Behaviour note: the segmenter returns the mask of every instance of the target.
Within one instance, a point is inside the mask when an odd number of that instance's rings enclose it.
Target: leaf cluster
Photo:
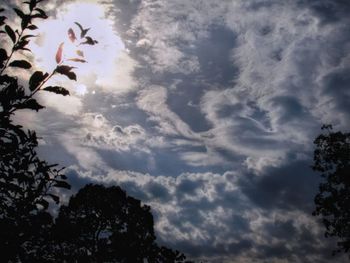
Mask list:
[[[140,200],[130,197],[119,187],[106,187],[99,185],[87,185],[71,198],[68,205],[60,207],[58,217],[54,220],[49,212],[50,203],[60,204],[60,189],[71,189],[63,170],[56,164],[49,164],[37,155],[38,139],[35,131],[24,130],[22,126],[13,124],[12,116],[20,110],[33,110],[38,111],[44,108],[35,98],[37,92],[52,92],[66,97],[70,92],[62,86],[46,86],[47,81],[54,75],[59,74],[76,81],[77,77],[72,66],[65,64],[67,61],[85,63],[84,54],[80,49],[76,51],[77,57],[64,58],[64,43],[59,45],[55,58],[57,64],[55,69],[50,73],[38,70],[32,71],[32,64],[26,59],[13,59],[15,53],[31,52],[27,45],[36,36],[27,32],[37,29],[33,21],[47,18],[46,12],[39,7],[41,0],[23,1],[24,7],[12,9],[21,20],[18,30],[6,24],[7,16],[0,16],[0,34],[5,34],[11,44],[10,47],[0,47],[0,248],[2,262],[145,262],[184,262],[185,256],[181,253],[157,244],[153,226],[154,222],[149,206],[141,205]],[[87,35],[89,28],[84,28],[76,22],[80,32],[79,42],[73,28],[68,29],[69,40],[78,45],[94,45],[99,42]],[[16,76],[23,70],[31,72],[26,85],[20,85]]]
[[[350,252],[350,133],[344,132],[333,132],[331,125],[325,125],[321,128],[327,132],[319,135],[314,142],[316,147],[314,151],[314,163],[312,167],[315,171],[319,172],[324,179],[319,186],[319,192],[315,197],[315,203],[316,207],[313,215],[321,217],[326,229],[325,234],[326,237],[334,237],[338,238],[338,249],[333,252],[337,253],[342,251],[346,253]]]

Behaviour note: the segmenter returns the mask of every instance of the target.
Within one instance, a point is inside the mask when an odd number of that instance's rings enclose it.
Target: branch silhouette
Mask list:
[[[15,29],[6,23],[8,17],[0,15],[0,34],[7,35],[10,45],[0,47],[0,248],[2,262],[134,262],[185,262],[185,256],[181,253],[157,244],[153,226],[154,222],[149,206],[141,205],[141,201],[129,196],[120,187],[114,186],[107,188],[100,185],[87,185],[71,198],[68,204],[60,207],[57,218],[53,218],[49,211],[50,203],[60,204],[62,189],[70,189],[67,176],[63,172],[64,168],[59,168],[57,164],[50,164],[37,156],[38,138],[35,131],[25,130],[22,126],[14,124],[12,118],[19,110],[33,110],[38,111],[44,108],[35,98],[38,92],[51,92],[65,96],[70,92],[62,86],[46,86],[47,82],[56,74],[61,74],[72,80],[78,80],[73,68],[65,63],[69,62],[86,63],[82,50],[76,50],[77,57],[68,58],[64,57],[64,44],[59,44],[55,58],[57,64],[53,72],[33,71],[27,81],[27,85],[20,85],[17,78],[21,70],[29,71],[33,68],[27,58],[14,60],[15,55],[31,51],[27,46],[35,36],[26,32],[37,29],[34,20],[49,18],[39,6],[42,0],[28,0],[20,7],[12,8],[20,20],[19,28]],[[71,27],[67,32],[69,39],[77,48],[82,45],[95,45],[99,42],[86,34],[90,30],[75,22],[80,31],[79,40]],[[0,14],[5,10],[0,7]]]
[[[316,146],[314,153],[314,163],[312,169],[320,173],[324,180],[319,187],[319,192],[314,199],[316,207],[313,216],[320,216],[325,227],[325,237],[336,237],[338,240],[337,244],[338,249],[334,250],[333,254],[341,252],[350,253],[350,133],[344,132],[334,132],[331,125],[325,125],[321,128],[326,131],[315,139],[314,143]]]

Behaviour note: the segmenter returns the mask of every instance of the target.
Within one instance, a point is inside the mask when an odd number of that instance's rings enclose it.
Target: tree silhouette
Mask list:
[[[150,207],[145,205],[141,205],[141,201],[129,196],[118,186],[106,187],[99,185],[88,184],[75,195],[71,197],[67,206],[61,206],[54,228],[54,240],[58,243],[54,252],[61,261],[72,262],[144,262],[145,259],[148,262],[183,262],[185,256],[177,251],[174,251],[165,247],[159,247],[155,242],[156,238],[154,233],[153,224],[153,217],[150,211]]]
[[[37,29],[34,20],[47,18],[46,12],[37,6],[43,0],[32,0],[24,2],[23,8],[12,8],[20,20],[17,30],[6,23],[7,16],[0,16],[1,33],[7,37],[9,44],[3,41],[0,50],[0,203],[0,249],[3,253],[2,260],[7,261],[18,261],[27,262],[30,257],[38,259],[46,231],[52,221],[51,216],[46,211],[51,200],[58,204],[60,199],[58,195],[53,192],[54,188],[70,188],[66,177],[56,165],[51,165],[39,158],[35,150],[38,145],[36,133],[32,131],[24,131],[22,126],[13,124],[12,117],[18,110],[28,109],[38,111],[44,108],[35,98],[36,93],[43,91],[56,93],[64,96],[69,95],[69,91],[62,87],[54,86],[44,86],[54,74],[61,74],[73,80],[77,79],[72,67],[62,64],[67,61],[79,62],[83,63],[82,54],[77,58],[69,58],[65,60],[62,57],[62,43],[57,51],[56,58],[57,66],[51,73],[36,71],[32,73],[26,85],[20,85],[17,78],[21,70],[29,70],[33,67],[27,59],[17,59],[18,55],[24,54],[31,51],[27,46],[34,35],[28,32]],[[85,43],[87,36],[83,35],[82,44],[95,44],[98,42],[90,43]],[[0,8],[1,14],[6,9]],[[75,32],[71,28],[69,32]]]
[[[315,197],[315,203],[316,207],[313,215],[322,217],[323,223],[326,226],[325,237],[335,237],[339,239],[337,243],[338,249],[332,253],[342,252],[349,253],[350,249],[350,133],[340,132],[332,132],[332,125],[325,125],[321,128],[327,131],[327,133],[319,135],[314,142],[315,145],[313,170],[320,172],[325,181],[320,184],[319,188],[319,192]]]
[[[149,206],[141,205],[140,201],[129,196],[118,187],[107,188],[97,185],[88,185],[71,198],[68,205],[60,208],[58,218],[54,220],[48,210],[50,202],[60,203],[60,198],[58,188],[70,189],[67,178],[57,164],[49,164],[37,156],[38,139],[35,131],[24,130],[22,126],[13,124],[12,116],[23,109],[39,111],[45,107],[35,99],[37,92],[51,92],[65,96],[70,92],[63,87],[45,85],[54,74],[61,74],[72,80],[77,80],[73,68],[65,63],[85,63],[83,51],[76,50],[77,57],[67,58],[63,55],[64,43],[59,44],[55,57],[57,66],[51,73],[39,71],[32,72],[26,84],[22,85],[17,81],[21,70],[31,70],[33,65],[26,59],[17,59],[18,55],[23,55],[30,50],[27,46],[34,35],[28,32],[37,29],[34,20],[47,18],[46,12],[37,6],[44,0],[27,0],[21,8],[12,8],[21,22],[17,29],[6,23],[7,17],[0,15],[0,33],[7,37],[9,44],[3,41],[0,50],[0,240],[1,262],[145,262],[183,262],[185,255],[166,247],[157,245],[153,227],[153,218]],[[94,45],[99,42],[87,35],[89,28],[84,28],[76,22],[81,34],[78,38],[73,29],[69,27],[68,34],[69,39],[77,48],[81,45]],[[0,7],[0,14],[5,10]]]

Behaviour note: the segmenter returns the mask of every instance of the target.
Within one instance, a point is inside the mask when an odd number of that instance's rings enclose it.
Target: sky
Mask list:
[[[77,82],[67,81],[62,76],[53,78],[52,82],[67,87],[72,95],[65,97],[43,92],[37,97],[47,108],[39,112],[22,112],[16,116],[18,122],[36,131],[41,136],[39,154],[49,161],[67,167],[66,171],[75,192],[86,183],[102,183],[108,185],[119,185],[132,196],[151,206],[155,221],[155,230],[160,243],[182,251],[191,259],[215,262],[347,262],[346,256],[330,256],[337,241],[324,238],[324,230],[320,220],[311,215],[314,208],[313,199],[318,190],[320,178],[311,168],[314,148],[313,140],[320,133],[322,124],[332,124],[336,130],[346,130],[350,123],[350,26],[350,2],[346,0],[232,0],[228,1],[196,0],[98,0],[92,1],[49,1],[45,7],[51,18],[39,23],[38,38],[31,44],[36,68],[49,71],[55,67],[54,55],[59,44],[65,41],[65,52],[70,52],[66,32],[70,27],[78,33],[75,21],[90,29],[89,35],[98,40],[98,44],[84,48],[87,63],[76,65]]]

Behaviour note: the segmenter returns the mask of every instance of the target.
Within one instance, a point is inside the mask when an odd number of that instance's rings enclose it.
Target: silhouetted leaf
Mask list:
[[[23,31],[26,27],[27,28],[28,25],[31,21],[31,16],[27,15],[24,15],[23,19],[22,17],[21,26],[21,27]]]
[[[35,90],[39,85],[42,81],[48,77],[48,73],[44,73],[40,71],[35,71],[30,78],[29,83],[29,87],[31,91]]]
[[[71,187],[67,182],[63,181],[56,181],[54,185],[52,186],[60,188],[70,189]]]
[[[83,44],[94,45],[98,43],[99,42],[95,40],[88,36],[84,38],[87,40],[84,42],[81,43]]]
[[[5,24],[5,20],[8,18],[4,16],[0,16],[0,26],[4,25]]]
[[[43,108],[45,107],[41,105],[34,99],[30,99],[22,103],[16,105],[16,108],[19,109],[29,109],[33,110],[38,111]]]
[[[49,87],[45,87],[43,90],[56,93],[57,94],[63,95],[64,96],[69,95],[69,91],[62,87],[56,86],[47,86]]]
[[[8,34],[14,44],[16,41],[16,37],[15,33],[11,27],[7,25],[5,25],[5,30],[7,34]]]
[[[53,200],[56,204],[58,204],[60,199],[57,195],[49,194],[49,195]]]
[[[13,8],[13,9],[19,17],[23,19],[25,15],[22,11],[17,8]]]
[[[70,41],[74,43],[74,42],[76,39],[75,33],[74,32],[72,28],[69,28],[68,32],[68,36],[70,40]]]
[[[12,67],[17,67],[25,69],[27,69],[31,68],[31,64],[28,62],[24,60],[17,60],[13,61],[8,65]]]
[[[38,201],[37,200],[37,204],[38,204],[42,205],[45,210],[49,207],[49,205],[48,201],[47,201],[43,199],[42,199]]]
[[[29,5],[30,11],[32,11],[35,7],[37,3],[36,4],[36,0],[32,0],[28,1],[22,2]]]
[[[30,30],[36,30],[37,28],[37,26],[35,25],[30,25],[26,28]]]
[[[68,77],[68,78],[72,80],[76,80],[76,74],[73,72],[70,71],[75,67],[65,66],[67,65],[60,65],[62,66],[57,66],[56,70],[55,70],[56,72],[64,75]]]
[[[83,38],[84,38],[87,33],[90,29],[90,28],[85,29],[81,26],[82,25],[77,22],[74,23],[79,27],[79,28],[81,31],[80,37]]]
[[[41,10],[43,9],[38,8],[34,8],[35,11],[38,11],[38,13],[33,15],[32,17],[35,18],[40,18],[47,19],[48,17],[45,12],[46,11]]]
[[[0,49],[0,67],[3,67],[5,60],[8,58],[7,53],[5,49]]]
[[[64,42],[62,42],[59,46],[57,51],[56,54],[55,59],[57,64],[58,64],[60,63],[62,59],[63,49]]]

